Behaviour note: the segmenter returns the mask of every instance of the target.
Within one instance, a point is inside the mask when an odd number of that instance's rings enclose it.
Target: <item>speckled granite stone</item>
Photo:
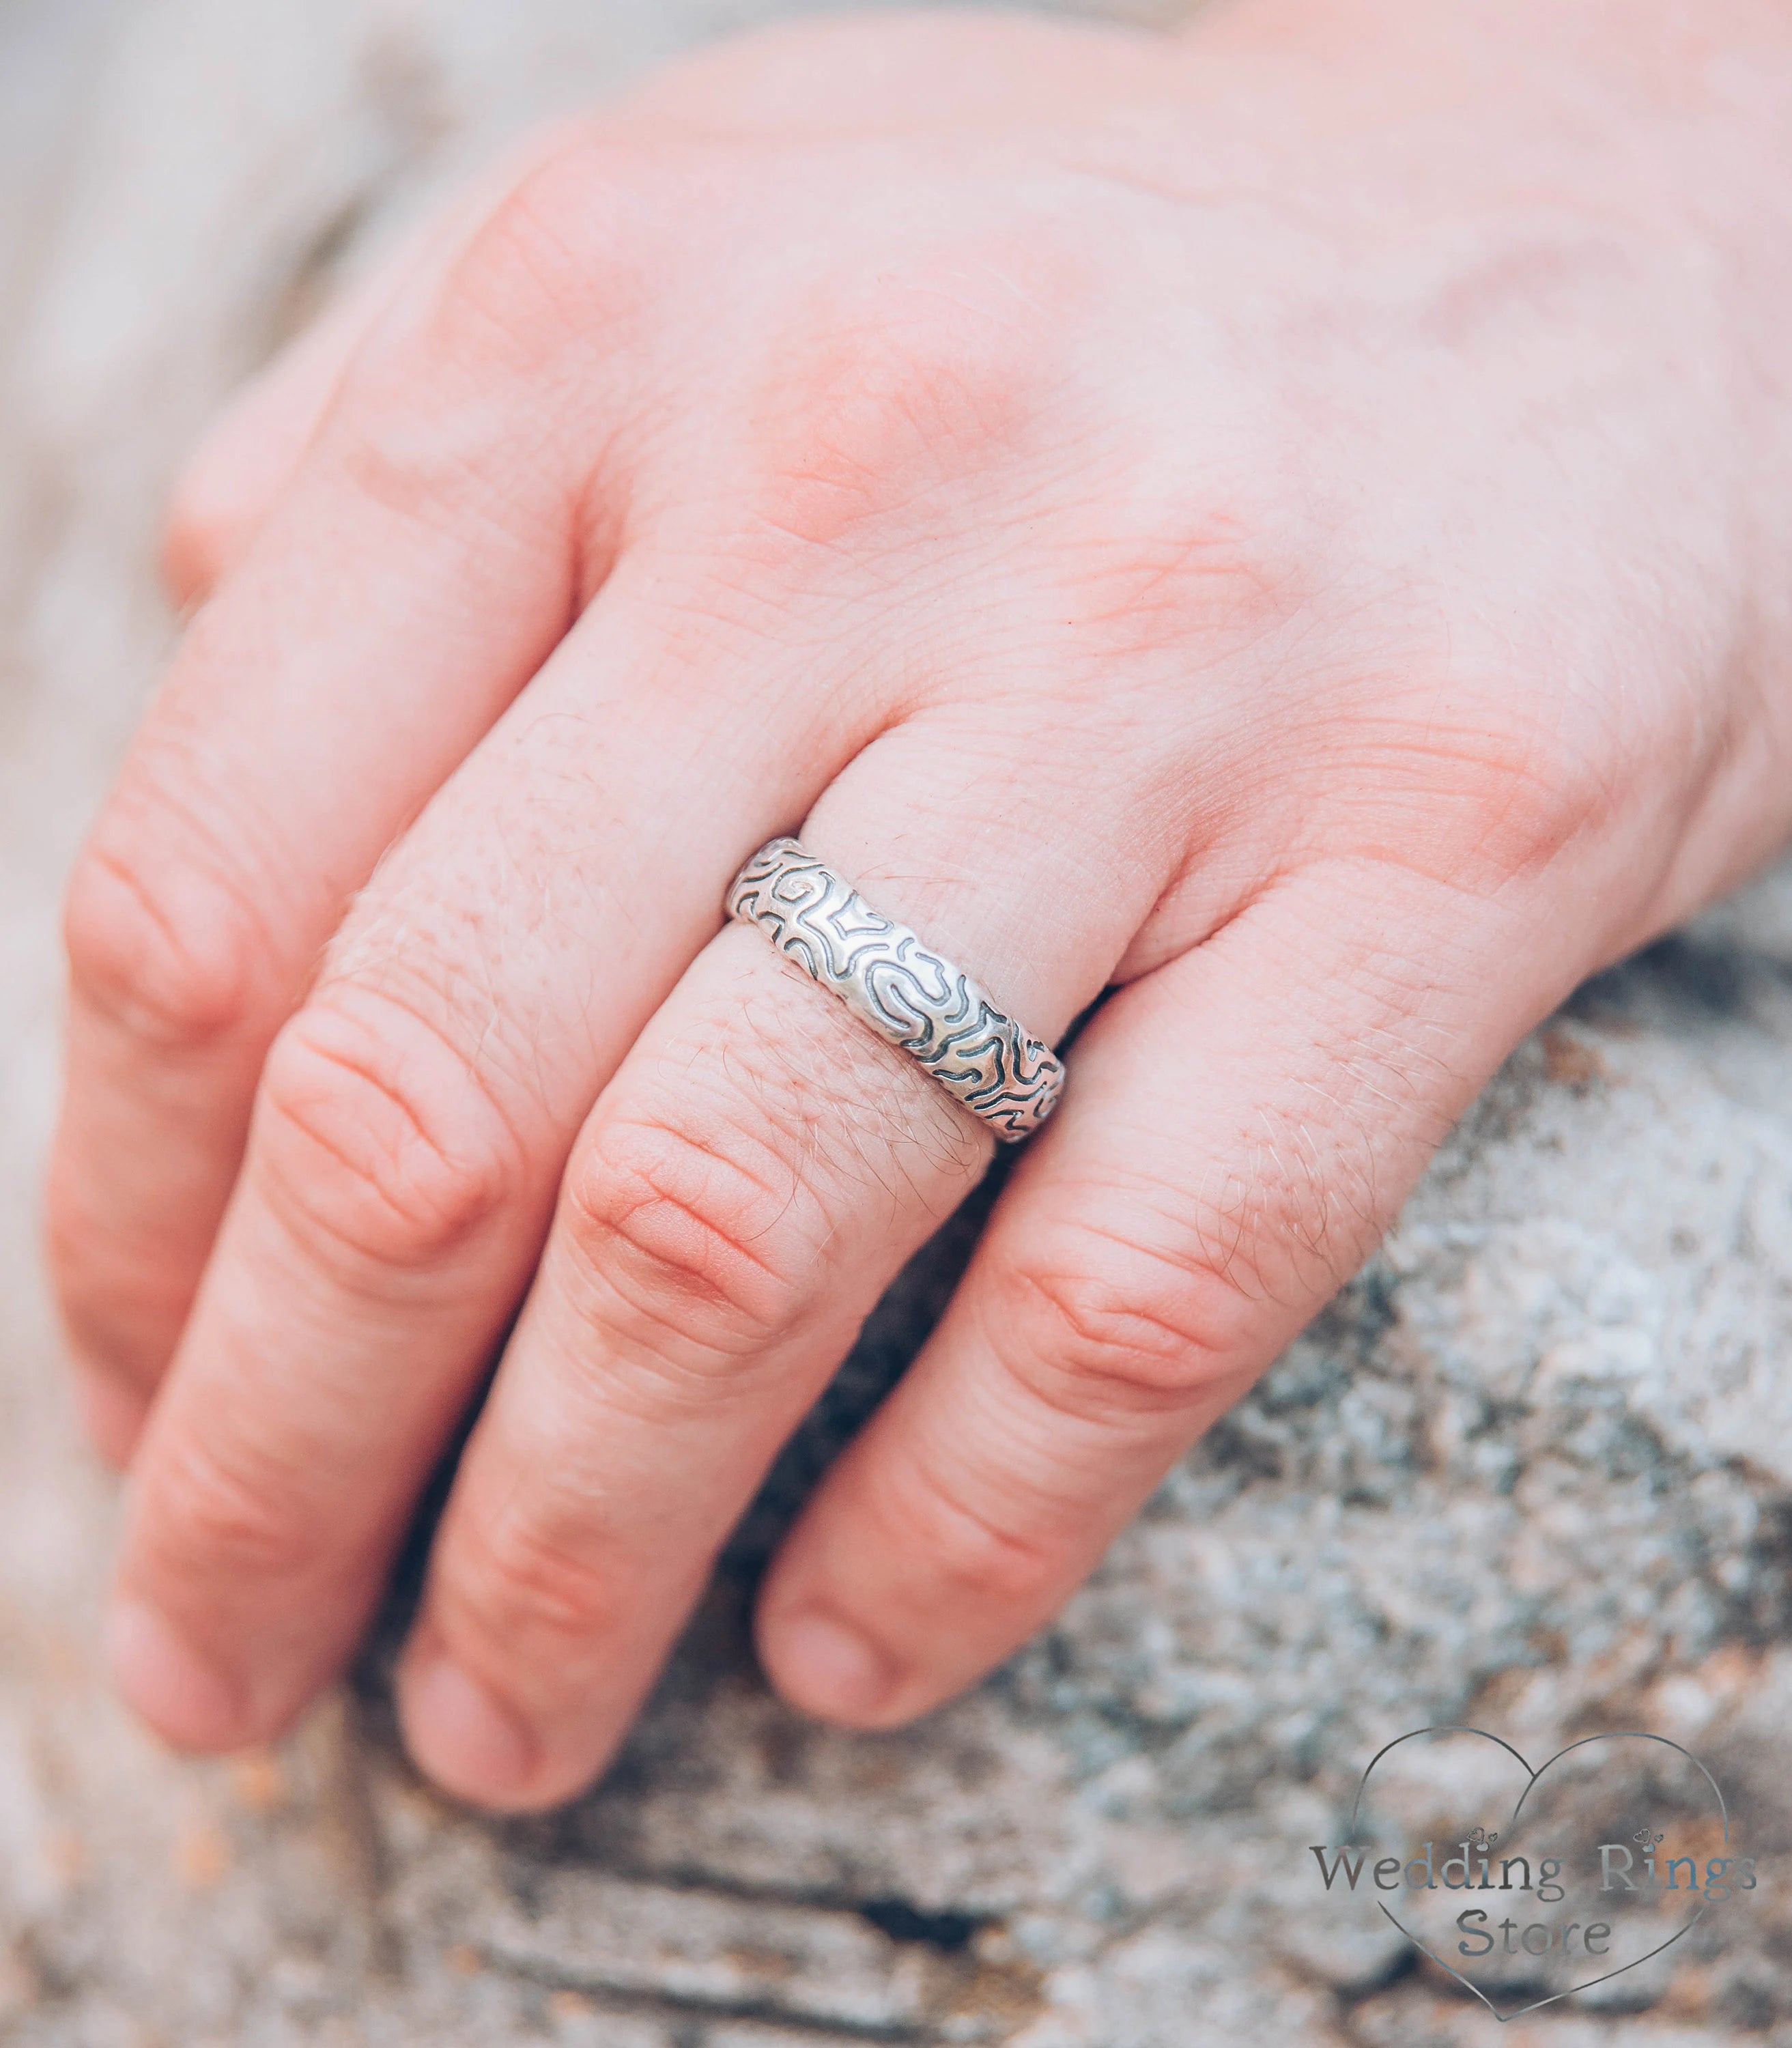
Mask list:
[[[349,4],[347,0],[21,0],[0,19],[0,2040],[30,2048],[592,2043],[605,2048],[829,2048],[871,2042],[1138,2048],[1541,2041],[1569,2048],[1792,2041],[1789,1589],[1792,1529],[1792,876],[1781,876],[1592,987],[1518,1053],[1452,1141],[1368,1270],[1162,1489],[1065,1616],[976,1695],[902,1734],[857,1740],[805,1725],[768,1698],[747,1656],[742,1616],[752,1576],[793,1500],[913,1350],[976,1219],[916,1263],[751,1519],[622,1761],[593,1797],[549,1819],[491,1826],[421,1789],[394,1750],[380,1676],[404,1589],[355,1680],[276,1753],[192,1765],[163,1756],[107,1698],[91,1643],[114,1494],[76,1444],[35,1266],[33,1188],[53,1094],[55,888],[169,635],[152,577],[154,507],[175,457],[215,398],[440,182],[526,120],[756,10],[637,0]],[[1334,1840],[1367,1755],[1409,1728],[1463,1719],[1534,1751],[1611,1726],[1659,1728],[1707,1758],[1770,1877],[1746,1916],[1693,1933],[1662,1966],[1503,2031],[1387,1929],[1314,1911],[1309,1843]]]

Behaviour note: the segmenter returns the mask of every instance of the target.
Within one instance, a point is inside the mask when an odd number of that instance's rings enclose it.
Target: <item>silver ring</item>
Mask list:
[[[914,1057],[942,1087],[1008,1142],[1019,1142],[1039,1127],[1057,1106],[1066,1076],[1052,1049],[997,1008],[976,983],[925,945],[913,931],[875,910],[849,884],[791,837],[768,841],[741,869],[727,894],[727,915],[754,927],[882,1037]]]

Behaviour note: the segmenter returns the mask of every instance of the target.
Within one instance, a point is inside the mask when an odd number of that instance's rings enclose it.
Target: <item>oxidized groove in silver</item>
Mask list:
[[[926,946],[913,931],[875,910],[847,882],[789,836],[769,841],[742,867],[727,894],[727,915],[754,927],[879,1034],[914,1058],[939,1084],[1007,1142],[1018,1142],[1038,1128],[1056,1107],[1065,1080],[1065,1068],[1050,1047],[999,1010],[975,981]]]

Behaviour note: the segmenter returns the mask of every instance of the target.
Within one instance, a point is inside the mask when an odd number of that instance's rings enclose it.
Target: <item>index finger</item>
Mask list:
[[[441,295],[371,343],[312,450],[247,557],[194,620],[75,871],[65,913],[71,979],[66,1095],[49,1177],[51,1259],[99,1447],[122,1460],[178,1335],[238,1166],[260,1065],[347,905],[389,844],[535,672],[603,565],[605,479],[581,472],[580,447],[606,444],[572,412],[553,436],[541,432],[537,386],[510,354],[511,322],[578,360],[578,404],[606,426],[634,356],[623,314],[639,297],[615,289],[639,208],[595,218],[589,165],[572,167],[599,250],[545,250],[529,185],[491,217]]]
[[[198,604],[246,554],[321,430],[356,354],[385,316],[401,301],[424,299],[438,291],[475,229],[531,170],[549,160],[572,131],[568,124],[537,134],[485,172],[463,193],[409,233],[364,275],[356,278],[232,398],[205,434],[177,479],[169,509],[163,549],[163,576],[177,606],[185,611]]]

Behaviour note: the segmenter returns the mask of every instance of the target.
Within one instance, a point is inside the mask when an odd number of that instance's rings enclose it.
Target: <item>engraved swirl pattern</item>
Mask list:
[[[1045,1121],[1061,1095],[1065,1069],[1051,1049],[996,1007],[977,983],[925,946],[913,931],[876,911],[845,881],[790,837],[771,840],[746,863],[731,886],[725,906],[729,917],[756,926],[779,950],[843,999],[858,1017],[918,1061],[945,1088],[1008,1142],[1018,1142]]]

